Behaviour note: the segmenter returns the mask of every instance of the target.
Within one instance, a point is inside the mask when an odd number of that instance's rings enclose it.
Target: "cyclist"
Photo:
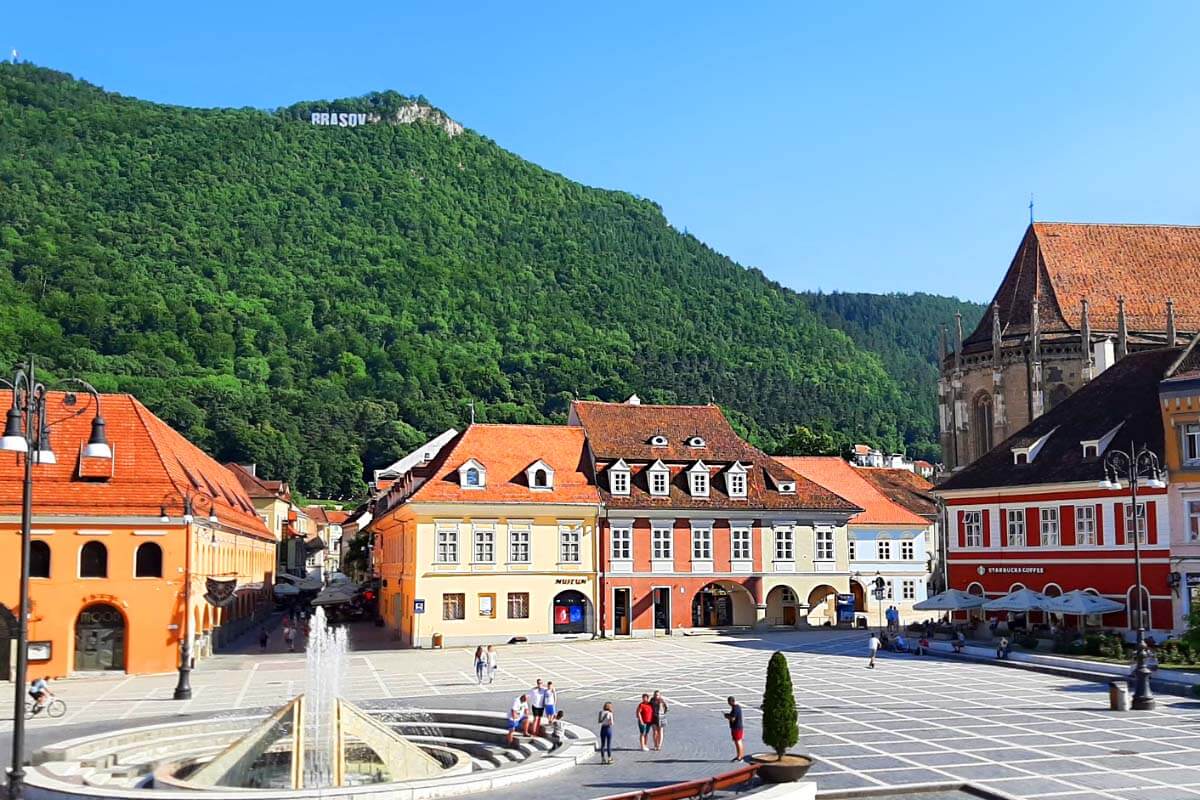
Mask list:
[[[35,701],[33,712],[35,714],[39,713],[54,698],[48,687],[49,675],[35,679],[31,684],[28,693]]]

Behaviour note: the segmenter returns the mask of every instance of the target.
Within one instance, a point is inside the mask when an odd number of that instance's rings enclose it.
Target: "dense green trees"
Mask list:
[[[721,402],[746,434],[770,449],[799,423],[824,427],[892,449],[927,440],[932,423],[926,370],[932,341],[893,347],[885,331],[806,297],[783,289],[669,226],[657,205],[627,194],[588,188],[529,164],[471,131],[452,137],[430,124],[325,128],[299,121],[312,103],[272,113],[249,109],[191,110],[116,96],[48,69],[4,63],[0,72],[0,364],[10,364],[31,350],[55,366],[88,375],[101,390],[133,392],[186,435],[222,459],[250,460],[313,497],[360,493],[365,470],[385,464],[430,435],[466,421],[468,401],[488,421],[561,421],[573,396],[621,399],[635,391],[648,401]],[[337,103],[337,109],[392,112],[406,101],[392,92]]]

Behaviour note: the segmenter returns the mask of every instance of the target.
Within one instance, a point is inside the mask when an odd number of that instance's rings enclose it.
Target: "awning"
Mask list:
[[[1091,594],[1083,590],[1073,590],[1058,597],[1048,598],[1044,610],[1056,613],[1072,615],[1086,615],[1111,613],[1124,610],[1124,604],[1111,599]]]
[[[950,589],[914,604],[913,608],[916,610],[949,611],[975,609],[983,606],[986,598],[980,595],[976,595],[957,589]]]
[[[983,603],[982,609],[986,611],[1001,611],[1017,613],[1022,613],[1035,610],[1046,610],[1046,604],[1050,601],[1044,595],[1029,589],[1021,589],[1002,597]]]
[[[300,589],[295,585],[287,583],[276,584],[274,588],[274,593],[279,596],[294,596],[300,594]]]

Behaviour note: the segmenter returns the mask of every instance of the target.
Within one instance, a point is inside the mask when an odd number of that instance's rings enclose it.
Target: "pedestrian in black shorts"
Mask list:
[[[531,727],[531,735],[538,736],[545,711],[546,695],[546,691],[542,679],[538,679],[534,688],[528,693],[530,706],[533,719]]]

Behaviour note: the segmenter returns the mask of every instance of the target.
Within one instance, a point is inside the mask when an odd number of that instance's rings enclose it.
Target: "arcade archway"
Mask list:
[[[122,611],[111,605],[101,603],[87,606],[78,615],[75,625],[75,648],[74,667],[76,671],[125,670],[126,622]]]
[[[820,585],[811,590],[808,597],[808,605],[807,622],[813,626],[837,626],[837,590],[831,585]]]
[[[692,626],[700,628],[713,628],[735,626],[753,626],[755,619],[755,606],[753,596],[744,586],[731,582],[718,581],[705,585],[695,595],[692,602]]]
[[[591,603],[583,593],[575,590],[566,590],[557,594],[553,601],[551,610],[552,618],[552,631],[556,634],[582,634],[590,632],[592,628],[592,614]]]

